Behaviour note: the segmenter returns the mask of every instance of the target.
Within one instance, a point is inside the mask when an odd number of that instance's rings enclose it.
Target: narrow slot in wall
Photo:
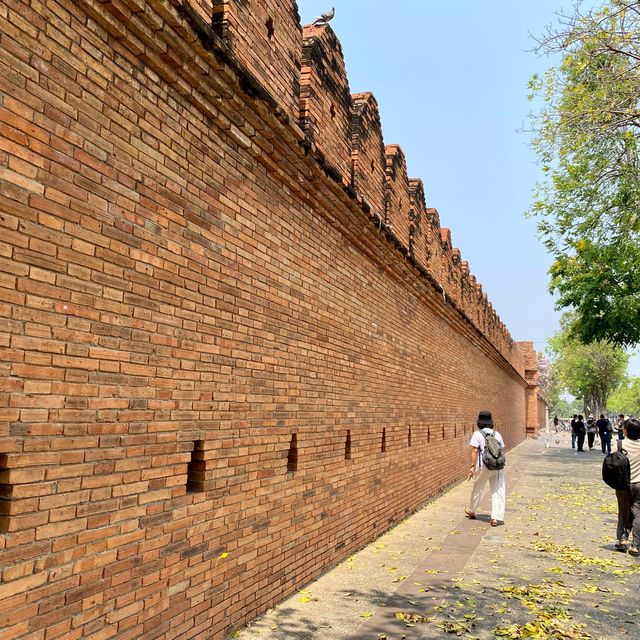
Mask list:
[[[8,454],[0,454],[0,533],[8,533],[10,525],[9,504],[11,500],[13,488],[8,478],[9,471],[8,466]]]
[[[408,434],[407,438],[408,442],[407,441],[408,447],[412,447],[412,430],[410,426],[408,429]]]
[[[383,428],[382,434],[381,445],[381,451],[382,453],[386,452],[386,428]]]
[[[345,449],[344,456],[345,460],[349,460],[351,459],[352,451],[351,430],[347,430],[347,432],[345,442]]]
[[[205,444],[203,440],[197,440],[193,442],[193,448],[191,452],[191,458],[187,467],[187,484],[186,488],[188,493],[200,492],[204,491],[206,465],[204,457],[204,446]]]
[[[292,473],[296,472],[298,468],[298,450],[297,435],[295,432],[291,437],[287,460],[287,472]]]

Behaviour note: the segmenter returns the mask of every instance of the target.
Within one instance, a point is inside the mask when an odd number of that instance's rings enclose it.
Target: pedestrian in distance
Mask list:
[[[580,414],[575,424],[576,438],[577,452],[584,452],[583,448],[586,432],[586,426],[583,419],[583,416]]]
[[[471,464],[468,477],[475,479],[470,499],[469,508],[464,511],[468,518],[475,519],[478,507],[483,493],[487,483],[489,483],[491,492],[491,526],[498,526],[499,522],[504,522],[505,506],[505,458],[504,454],[505,446],[504,441],[500,433],[493,429],[493,421],[491,411],[480,411],[478,416],[477,423],[478,430],[473,433],[470,441],[471,455]]]
[[[592,415],[587,419],[586,429],[587,427],[587,437],[589,450],[593,450],[595,437],[596,436],[597,428]]]
[[[572,449],[576,448],[577,435],[576,426],[578,415],[573,413],[573,417],[570,424],[571,430],[571,437]]]
[[[558,431],[559,423],[559,419],[557,415],[555,415],[553,419],[554,430],[556,434]]]
[[[624,439],[624,426],[625,418],[624,414],[618,414],[616,422],[616,426],[618,433],[618,451],[621,447],[621,443]]]
[[[598,430],[600,437],[602,452],[603,456],[611,452],[611,439],[613,431],[613,428],[609,420],[601,413],[599,418],[595,424]]]

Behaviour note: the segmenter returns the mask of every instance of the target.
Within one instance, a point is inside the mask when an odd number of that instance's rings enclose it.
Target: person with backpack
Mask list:
[[[504,441],[500,433],[493,429],[493,421],[491,411],[480,411],[478,416],[477,423],[478,430],[474,432],[470,440],[471,454],[471,466],[468,474],[469,479],[474,478],[474,484],[470,499],[469,508],[464,511],[469,519],[475,519],[478,506],[487,483],[490,485],[492,501],[490,525],[495,526],[504,521],[505,505],[505,477],[504,473],[505,459],[504,451],[505,447]]]
[[[602,473],[603,479],[608,485],[616,490],[616,494],[618,509],[617,540],[614,548],[620,551],[627,551],[631,555],[636,556],[640,555],[640,421],[633,419],[627,419],[624,424],[624,449],[620,439],[617,451],[609,454],[604,458]]]
[[[596,421],[595,425],[598,429],[601,441],[602,453],[604,455],[611,453],[611,440],[613,429],[609,420],[602,414],[600,414],[600,418]]]

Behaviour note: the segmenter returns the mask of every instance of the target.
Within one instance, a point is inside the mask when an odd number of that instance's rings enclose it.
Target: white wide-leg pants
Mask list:
[[[474,475],[474,484],[470,500],[469,511],[476,512],[484,491],[487,482],[489,482],[492,500],[491,519],[504,521],[505,507],[505,477],[504,470],[488,470],[484,466]]]

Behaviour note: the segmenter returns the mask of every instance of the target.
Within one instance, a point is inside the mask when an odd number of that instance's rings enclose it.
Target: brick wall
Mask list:
[[[430,271],[405,252],[340,177],[332,174],[277,102],[280,79],[263,88],[245,74],[205,21],[176,1],[6,0],[0,12],[0,635],[17,640],[221,638],[371,539],[462,476],[476,411],[490,408],[510,447],[525,437],[527,389],[522,358],[505,331],[502,342],[488,338],[484,306],[445,300]]]
[[[539,393],[538,398],[538,405],[537,409],[538,417],[538,429],[540,430],[546,428],[548,424],[548,408],[546,400]]]
[[[537,437],[541,427],[545,426],[546,406],[546,402],[541,394],[538,381],[537,357],[533,342],[526,341],[517,343],[517,347],[521,354],[525,370],[524,374],[527,385],[526,395],[527,399],[526,403],[527,407],[526,416],[527,434],[533,437]]]

